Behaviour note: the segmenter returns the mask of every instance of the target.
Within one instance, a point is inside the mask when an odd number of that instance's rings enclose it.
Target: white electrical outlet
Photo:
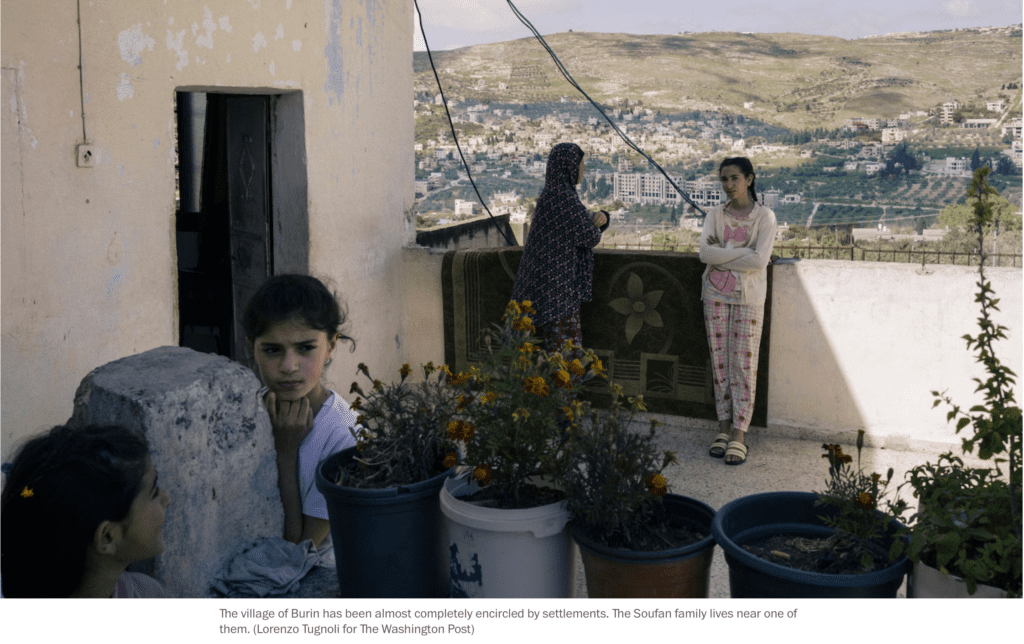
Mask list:
[[[77,166],[80,168],[91,168],[94,166],[95,158],[95,151],[93,146],[88,144],[80,144],[76,147],[77,159]]]

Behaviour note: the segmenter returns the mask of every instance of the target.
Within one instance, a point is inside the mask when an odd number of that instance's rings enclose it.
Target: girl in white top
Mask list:
[[[720,423],[720,432],[711,447],[710,455],[724,459],[726,464],[735,465],[745,462],[747,453],[744,436],[749,425],[754,403],[758,356],[767,286],[767,270],[776,234],[776,219],[773,211],[756,202],[755,175],[751,162],[742,156],[724,159],[719,168],[719,176],[729,201],[708,210],[700,242],[700,260],[708,265],[702,277],[702,297],[711,358],[717,415]]]
[[[126,598],[163,597],[163,589],[157,581],[140,573],[125,572],[129,564],[154,557],[164,552],[163,525],[170,496],[157,485],[157,475],[150,460],[147,442],[141,434],[120,426],[93,425],[82,427],[58,426],[24,444],[10,464],[4,464],[5,480],[0,503],[3,529],[0,557],[4,598]]]
[[[278,485],[285,516],[284,539],[297,544],[308,539],[322,552],[328,550],[330,526],[324,496],[315,488],[315,469],[320,461],[334,453],[355,445],[356,417],[344,400],[321,383],[321,376],[340,339],[355,342],[339,332],[346,318],[337,300],[319,279],[304,275],[279,275],[271,278],[260,287],[249,302],[243,318],[243,326],[261,378],[265,386],[264,402],[271,419],[277,456]]]

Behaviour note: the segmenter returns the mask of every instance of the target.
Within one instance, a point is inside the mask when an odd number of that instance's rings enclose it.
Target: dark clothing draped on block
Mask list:
[[[516,278],[512,296],[517,301],[530,300],[536,312],[534,325],[544,326],[572,315],[579,310],[581,302],[591,300],[594,262],[593,249],[600,240],[602,231],[607,225],[600,229],[593,223],[592,214],[582,204],[575,188],[584,152],[574,143],[560,143],[552,149],[547,164],[545,185],[538,199],[530,230]]]

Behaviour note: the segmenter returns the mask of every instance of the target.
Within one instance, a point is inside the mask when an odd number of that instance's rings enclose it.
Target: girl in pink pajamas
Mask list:
[[[754,403],[758,357],[767,288],[767,270],[776,234],[776,219],[774,211],[756,202],[755,175],[751,162],[745,156],[724,159],[719,168],[719,176],[728,201],[708,210],[700,242],[700,258],[707,266],[702,278],[702,298],[710,348],[717,416],[720,423],[720,432],[709,450],[711,456],[725,459],[725,463],[732,465],[745,463],[747,452],[744,436],[749,425]]]

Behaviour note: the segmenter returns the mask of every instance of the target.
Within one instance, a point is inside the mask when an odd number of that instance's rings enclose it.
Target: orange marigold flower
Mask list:
[[[447,432],[448,436],[451,440],[462,440],[461,423],[463,421],[449,421],[446,427]]]
[[[513,329],[517,331],[524,331],[535,332],[536,329],[532,323],[532,319],[525,316],[524,317],[518,318],[513,321]]]
[[[563,406],[562,409],[564,415],[567,420],[572,420],[574,417],[573,409],[568,406]]]
[[[403,379],[409,376],[411,372],[411,368],[409,364],[405,362],[402,366],[400,370],[400,374]]]
[[[512,416],[514,421],[517,421],[521,419],[525,420],[530,415],[528,410],[523,408],[519,408],[513,412]]]
[[[361,408],[362,403],[361,399],[358,397],[351,403],[350,408],[357,411]]]
[[[521,344],[518,348],[521,353],[525,354],[529,354],[533,352],[536,348],[531,342],[526,342]]]
[[[874,507],[875,497],[867,492],[861,492],[855,502],[855,506],[865,509],[873,509]]]
[[[457,374],[452,376],[450,381],[453,386],[458,386],[466,383],[470,379],[470,374],[463,372]]]
[[[471,423],[467,421],[463,421],[462,430],[463,440],[468,441],[472,439],[476,432],[477,428]]]
[[[480,402],[483,404],[488,404],[497,400],[498,396],[496,392],[492,391],[487,391],[481,399]]]
[[[21,498],[30,498],[34,496],[34,492],[31,487],[25,486],[20,493]]]
[[[525,392],[537,395],[541,397],[547,397],[550,393],[550,388],[542,376],[533,376],[523,380],[523,388]]]
[[[363,363],[359,363],[357,366],[357,370],[360,371],[365,374],[368,378],[370,377],[369,372],[367,366]]]
[[[595,357],[589,365],[591,369],[596,375],[601,376],[605,375],[605,370],[602,362],[599,358]]]
[[[487,486],[491,481],[493,477],[493,473],[489,465],[485,464],[480,464],[473,470],[473,476],[480,486]]]
[[[876,473],[873,473],[870,478],[871,478],[872,483],[878,483],[880,479],[880,474]]]
[[[425,376],[429,376],[436,368],[431,360],[428,363],[422,366]]]
[[[522,311],[528,313],[535,314],[536,312],[532,306],[532,301],[528,300],[523,300],[520,304]]]
[[[454,452],[448,452],[445,456],[443,460],[443,466],[450,469],[455,466],[458,462],[458,455]]]
[[[359,414],[356,419],[356,424],[361,425],[364,423],[366,418],[365,415]]]
[[[585,370],[580,359],[576,358],[571,361],[568,366],[569,371],[573,374],[577,376],[582,376],[585,374]]]
[[[457,402],[456,411],[462,411],[466,409],[474,400],[474,396],[468,395],[460,395]]]
[[[375,391],[381,391],[383,388],[383,383],[379,380],[375,379],[373,382],[373,387]]]
[[[571,387],[571,377],[569,373],[563,369],[560,369],[554,373],[552,377],[555,385],[561,388],[567,389]]]

